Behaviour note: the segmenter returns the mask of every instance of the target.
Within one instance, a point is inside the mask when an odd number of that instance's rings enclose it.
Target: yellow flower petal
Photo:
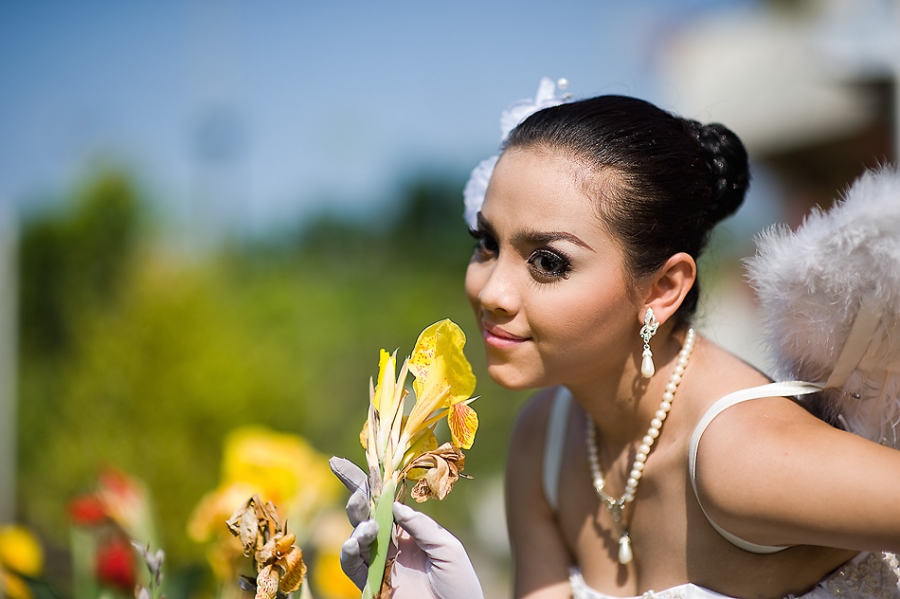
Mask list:
[[[395,377],[395,355],[389,354],[386,350],[382,349],[380,353],[378,381],[371,399],[371,403],[380,414],[383,408],[388,409],[394,395]]]
[[[363,449],[367,449],[367,440],[369,428],[369,420],[367,419],[363,426],[359,435],[359,440],[361,445]]]
[[[425,429],[418,434],[411,444],[410,448],[406,453],[402,465],[405,466],[426,452],[432,451],[438,449],[438,442],[436,437],[431,429]],[[428,469],[422,468],[413,468],[407,471],[407,478],[413,481],[417,481],[426,475]]]
[[[40,573],[43,566],[43,552],[36,536],[23,526],[15,525],[11,525],[0,528],[0,565],[8,569],[27,576],[36,576]]]
[[[478,418],[476,413],[467,403],[459,403],[450,407],[448,417],[448,424],[453,442],[456,446],[465,449],[471,449],[478,426]]]
[[[411,371],[416,378],[414,388],[418,398],[432,394],[434,389],[449,386],[452,404],[469,398],[474,390],[476,381],[470,365],[463,352],[466,340],[463,331],[448,318],[426,328],[420,335],[409,362]]]
[[[326,457],[319,453],[301,437],[287,433],[282,433],[261,427],[243,427],[230,432],[225,443],[223,461],[222,487],[237,483],[250,485],[261,496],[280,506],[301,505],[320,506],[338,497],[342,491],[340,484],[331,473]],[[291,507],[287,507],[293,521],[310,514],[292,514]],[[309,502],[315,494],[319,499]]]
[[[424,330],[418,340],[409,362],[409,368],[416,378],[413,385],[416,395],[416,402],[410,415],[410,425],[413,429],[410,433],[414,432],[425,423],[433,412],[469,399],[475,388],[476,381],[470,365],[463,352],[465,336],[461,329],[452,321],[445,319],[434,324]]]
[[[316,587],[329,599],[359,599],[360,591],[341,569],[340,562],[340,555],[337,551],[319,554],[316,560],[312,575]]]
[[[5,572],[0,569],[0,591],[4,592],[6,597],[10,599],[33,599],[33,595],[25,581],[19,577],[9,572]]]

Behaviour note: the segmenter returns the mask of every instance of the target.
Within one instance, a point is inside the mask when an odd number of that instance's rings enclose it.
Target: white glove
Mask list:
[[[397,552],[391,580],[394,589],[393,599],[483,599],[483,592],[471,562],[459,540],[429,517],[395,501],[393,508],[394,521],[402,528],[397,539]],[[368,570],[369,548],[377,535],[378,525],[372,520],[362,520],[360,508],[361,503],[368,512],[368,482],[365,473],[351,462],[338,458],[331,458],[332,469],[338,477],[352,492],[347,508],[348,517],[356,529],[342,547],[340,564],[345,573],[361,590],[365,584]]]

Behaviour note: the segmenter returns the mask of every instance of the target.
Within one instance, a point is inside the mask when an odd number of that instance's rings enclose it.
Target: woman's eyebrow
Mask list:
[[[491,237],[495,239],[497,238],[496,232],[493,227],[483,215],[479,210],[476,216],[476,232],[480,231],[485,233]]]
[[[540,231],[524,230],[516,233],[513,237],[514,244],[528,244],[541,245],[557,241],[566,241],[591,251],[594,250],[578,237],[570,233],[564,232]]]
[[[529,230],[525,230],[516,233],[512,239],[514,244],[544,245],[556,241],[567,241],[588,250],[593,251],[593,249],[578,237],[570,233],[560,232]],[[495,230],[480,211],[477,215],[477,223],[478,229],[483,231],[495,238],[497,237]]]

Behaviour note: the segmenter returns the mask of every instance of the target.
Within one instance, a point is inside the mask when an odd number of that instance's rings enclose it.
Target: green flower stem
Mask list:
[[[99,595],[99,587],[96,579],[94,563],[97,548],[95,538],[91,531],[73,524],[70,531],[70,547],[72,555],[73,581],[75,599],[96,599]]]
[[[392,476],[383,486],[381,495],[375,502],[374,518],[378,526],[378,534],[372,546],[371,553],[371,562],[369,567],[367,583],[362,595],[363,599],[372,599],[377,597],[382,585],[392,532],[394,525],[392,507],[394,501],[398,480]]]

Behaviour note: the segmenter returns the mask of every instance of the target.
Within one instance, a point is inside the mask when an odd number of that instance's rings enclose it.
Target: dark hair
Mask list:
[[[670,114],[645,101],[624,96],[601,96],[544,109],[533,114],[512,131],[503,148],[545,148],[566,150],[595,169],[612,169],[614,183],[596,191],[599,195],[598,208],[610,230],[622,240],[631,275],[635,280],[654,273],[676,252],[685,252],[698,259],[715,224],[735,212],[743,201],[750,179],[747,152],[735,134],[721,124],[705,125]],[[675,315],[682,324],[695,312],[699,296],[699,281],[695,283]]]

